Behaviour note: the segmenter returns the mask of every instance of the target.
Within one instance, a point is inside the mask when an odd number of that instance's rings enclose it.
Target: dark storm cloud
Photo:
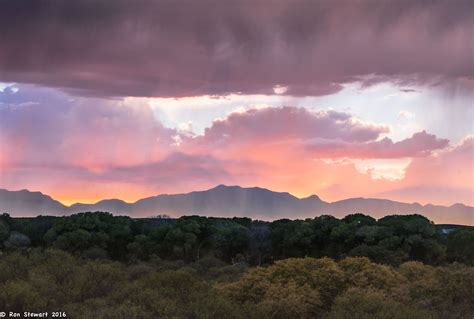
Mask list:
[[[265,0],[243,1],[195,1],[187,0],[167,1],[81,0],[69,1],[55,0],[0,0],[0,81],[28,82],[68,88],[82,94],[152,96],[165,96],[220,95],[230,93],[256,93],[271,94],[275,85],[288,86],[288,95],[321,95],[336,92],[341,88],[341,84],[374,75],[379,80],[399,81],[413,76],[418,81],[428,81],[432,78],[458,79],[472,77],[474,66],[472,59],[473,2],[461,0],[445,1],[343,1],[271,1]]]

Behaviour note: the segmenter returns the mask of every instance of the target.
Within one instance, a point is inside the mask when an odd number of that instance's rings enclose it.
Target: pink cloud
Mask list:
[[[18,91],[16,99],[0,108],[0,144],[2,151],[0,166],[16,166],[21,165],[44,166],[55,165],[62,166],[67,165],[99,170],[115,165],[136,165],[160,159],[168,154],[173,142],[172,137],[177,131],[165,128],[160,122],[155,120],[151,109],[146,106],[127,106],[118,101],[111,101],[96,99],[79,99],[75,101],[60,98],[52,94],[49,102],[31,103],[23,103],[23,93]]]
[[[314,154],[323,157],[335,158],[344,157],[364,159],[377,158],[392,158],[415,157],[420,157],[429,155],[432,151],[445,148],[449,144],[449,140],[439,138],[432,134],[422,131],[414,134],[410,137],[394,143],[391,139],[386,137],[380,140],[363,143],[349,143],[341,141],[314,140],[308,143],[308,149]]]
[[[352,118],[350,114],[332,111],[311,112],[303,108],[290,107],[270,108],[252,109],[244,112],[232,113],[225,119],[214,121],[211,127],[206,129],[203,137],[197,141],[208,144],[230,143],[265,142],[307,139],[318,137],[329,139],[338,139],[349,142],[374,140],[383,133],[388,133],[388,127],[381,125],[363,123]]]
[[[391,190],[384,194],[393,198],[403,198],[415,201],[429,201],[430,198],[435,198],[438,204],[451,204],[461,202],[470,205],[474,205],[474,136],[468,136],[457,145],[440,153],[424,158],[420,158],[414,159],[407,169],[405,178],[402,185],[397,185]]]
[[[0,187],[11,189],[27,188],[42,191],[66,202],[79,201],[92,201],[108,197],[119,197],[130,201],[164,192],[173,193],[208,188],[221,183],[239,184],[243,186],[261,186],[302,196],[317,194],[326,200],[337,200],[345,197],[374,196],[382,194],[394,199],[442,203],[457,201],[472,203],[472,179],[473,137],[468,137],[462,144],[452,147],[447,146],[448,141],[422,131],[397,143],[383,136],[389,133],[388,127],[382,124],[362,122],[349,114],[331,111],[315,112],[293,107],[255,109],[230,115],[224,119],[216,120],[203,134],[195,137],[181,135],[182,143],[177,147],[173,138],[179,131],[164,127],[155,117],[151,109],[145,105],[126,106],[121,100],[75,99],[56,91],[33,92],[38,99],[34,100],[27,89],[1,97],[3,102],[0,106]],[[350,159],[382,159],[399,157],[413,159],[402,180],[373,179],[371,175],[360,171]],[[442,192],[422,190],[420,186],[446,190]],[[337,159],[331,163],[326,158]]]
[[[197,148],[198,151],[204,148],[210,151],[235,155],[244,150],[252,154],[267,149],[296,152],[302,152],[313,158],[394,158],[428,156],[432,151],[444,148],[448,145],[449,141],[445,139],[441,139],[424,131],[416,133],[411,137],[395,143],[388,137],[380,139],[381,135],[389,132],[388,126],[361,122],[347,113],[328,111],[313,112],[303,108],[289,107],[277,108],[252,109],[245,112],[233,113],[226,118],[214,121],[211,127],[206,129],[204,135],[196,138],[187,138],[184,147]]]

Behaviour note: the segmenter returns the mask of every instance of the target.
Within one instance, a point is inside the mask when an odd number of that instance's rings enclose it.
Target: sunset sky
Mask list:
[[[207,189],[219,184],[263,187],[304,197],[315,193],[327,202],[352,197],[375,197],[411,202],[451,205],[455,203],[474,205],[474,6],[471,0],[431,1],[349,1],[270,1],[266,0],[238,1],[124,1],[78,0],[72,1],[16,0],[0,2],[0,188],[38,190],[66,204],[116,198],[132,201],[151,195]]]

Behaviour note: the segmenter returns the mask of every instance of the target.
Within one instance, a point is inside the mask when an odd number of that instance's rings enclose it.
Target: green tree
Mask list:
[[[0,219],[0,245],[8,238],[9,234],[9,227],[7,223]]]
[[[468,229],[462,229],[456,230],[452,232],[448,235],[447,252],[447,257],[449,261],[455,261],[463,263],[470,265],[474,265],[474,229],[470,228]]]

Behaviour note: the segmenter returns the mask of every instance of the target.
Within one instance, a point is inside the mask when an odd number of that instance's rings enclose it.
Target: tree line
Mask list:
[[[367,257],[373,262],[398,266],[407,261],[418,261],[432,265],[441,265],[446,263],[457,262],[472,265],[474,261],[474,227],[453,227],[447,235],[442,228],[420,215],[397,215],[387,216],[378,220],[364,214],[353,214],[340,219],[326,215],[304,220],[294,220],[284,219],[268,222],[243,218],[221,218],[194,216],[186,216],[174,219],[164,216],[155,218],[135,219],[103,212],[88,212],[62,217],[40,216],[33,218],[13,218],[6,214],[0,215],[0,242],[3,250],[9,250],[30,247],[54,248],[66,251],[74,255],[92,259],[109,259],[126,262],[148,261],[152,259],[160,259],[173,261],[194,262],[205,256],[212,256],[230,264],[245,263],[252,266],[258,266],[270,264],[278,260],[295,257],[329,257],[337,260],[346,257]]]

